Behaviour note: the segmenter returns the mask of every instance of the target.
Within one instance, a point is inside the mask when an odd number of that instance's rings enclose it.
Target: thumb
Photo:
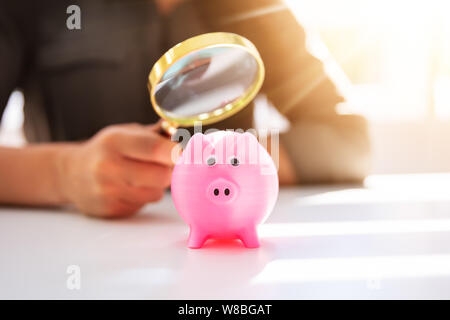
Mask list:
[[[166,120],[162,119],[159,120],[159,121],[153,124],[147,126],[147,128],[165,137],[170,138],[171,138],[172,134],[176,132],[176,128],[170,125]]]

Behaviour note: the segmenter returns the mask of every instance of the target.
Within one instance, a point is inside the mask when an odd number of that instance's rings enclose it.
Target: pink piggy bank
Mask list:
[[[269,154],[258,142],[255,136],[249,133],[239,133],[227,131],[220,131],[205,135],[197,133],[190,140],[177,162],[173,172],[171,187],[172,197],[177,210],[183,219],[190,227],[188,247],[193,248],[201,248],[208,238],[225,239],[240,239],[246,247],[251,248],[259,247],[259,241],[257,233],[257,226],[263,222],[271,212],[275,204],[278,194],[278,177],[276,168]]]

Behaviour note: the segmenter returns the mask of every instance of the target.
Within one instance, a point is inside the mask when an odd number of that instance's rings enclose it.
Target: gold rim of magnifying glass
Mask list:
[[[264,81],[265,71],[264,65],[259,53],[253,43],[241,36],[233,33],[216,32],[204,34],[188,39],[178,44],[165,53],[154,65],[149,75],[148,88],[149,89],[151,102],[157,114],[168,123],[163,124],[163,129],[170,133],[175,128],[180,127],[188,127],[193,126],[195,122],[199,121],[204,125],[206,125],[217,122],[229,117],[242,109],[252,101],[259,91]],[[215,47],[238,47],[244,49],[254,57],[258,65],[258,73],[252,85],[246,90],[242,96],[227,104],[210,112],[202,113],[198,115],[190,117],[177,117],[172,114],[163,111],[156,101],[155,96],[156,85],[160,82],[166,71],[176,62],[190,53],[202,49]]]

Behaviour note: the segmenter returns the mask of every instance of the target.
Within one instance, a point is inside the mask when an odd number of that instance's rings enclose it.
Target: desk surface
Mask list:
[[[88,218],[74,212],[43,209],[0,208],[0,298],[96,298],[205,299],[353,298],[450,298],[450,175],[369,176],[365,188],[336,186],[283,189],[271,218],[259,229],[263,246],[258,249],[245,249],[240,242],[208,242],[202,250],[186,249],[187,228],[178,216],[168,194],[160,203],[145,207],[142,213],[131,219],[110,221]],[[81,290],[69,290],[67,268],[71,265],[80,266]]]

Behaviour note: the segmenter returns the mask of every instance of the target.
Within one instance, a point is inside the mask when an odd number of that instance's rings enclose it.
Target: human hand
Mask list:
[[[170,184],[173,163],[171,157],[172,148],[177,144],[158,134],[158,126],[145,126],[137,124],[108,126],[86,142],[66,148],[61,152],[60,181],[60,187],[64,196],[68,202],[72,203],[80,210],[86,214],[100,217],[118,217],[130,215],[134,213],[147,203],[160,200],[164,196],[164,191]]]

